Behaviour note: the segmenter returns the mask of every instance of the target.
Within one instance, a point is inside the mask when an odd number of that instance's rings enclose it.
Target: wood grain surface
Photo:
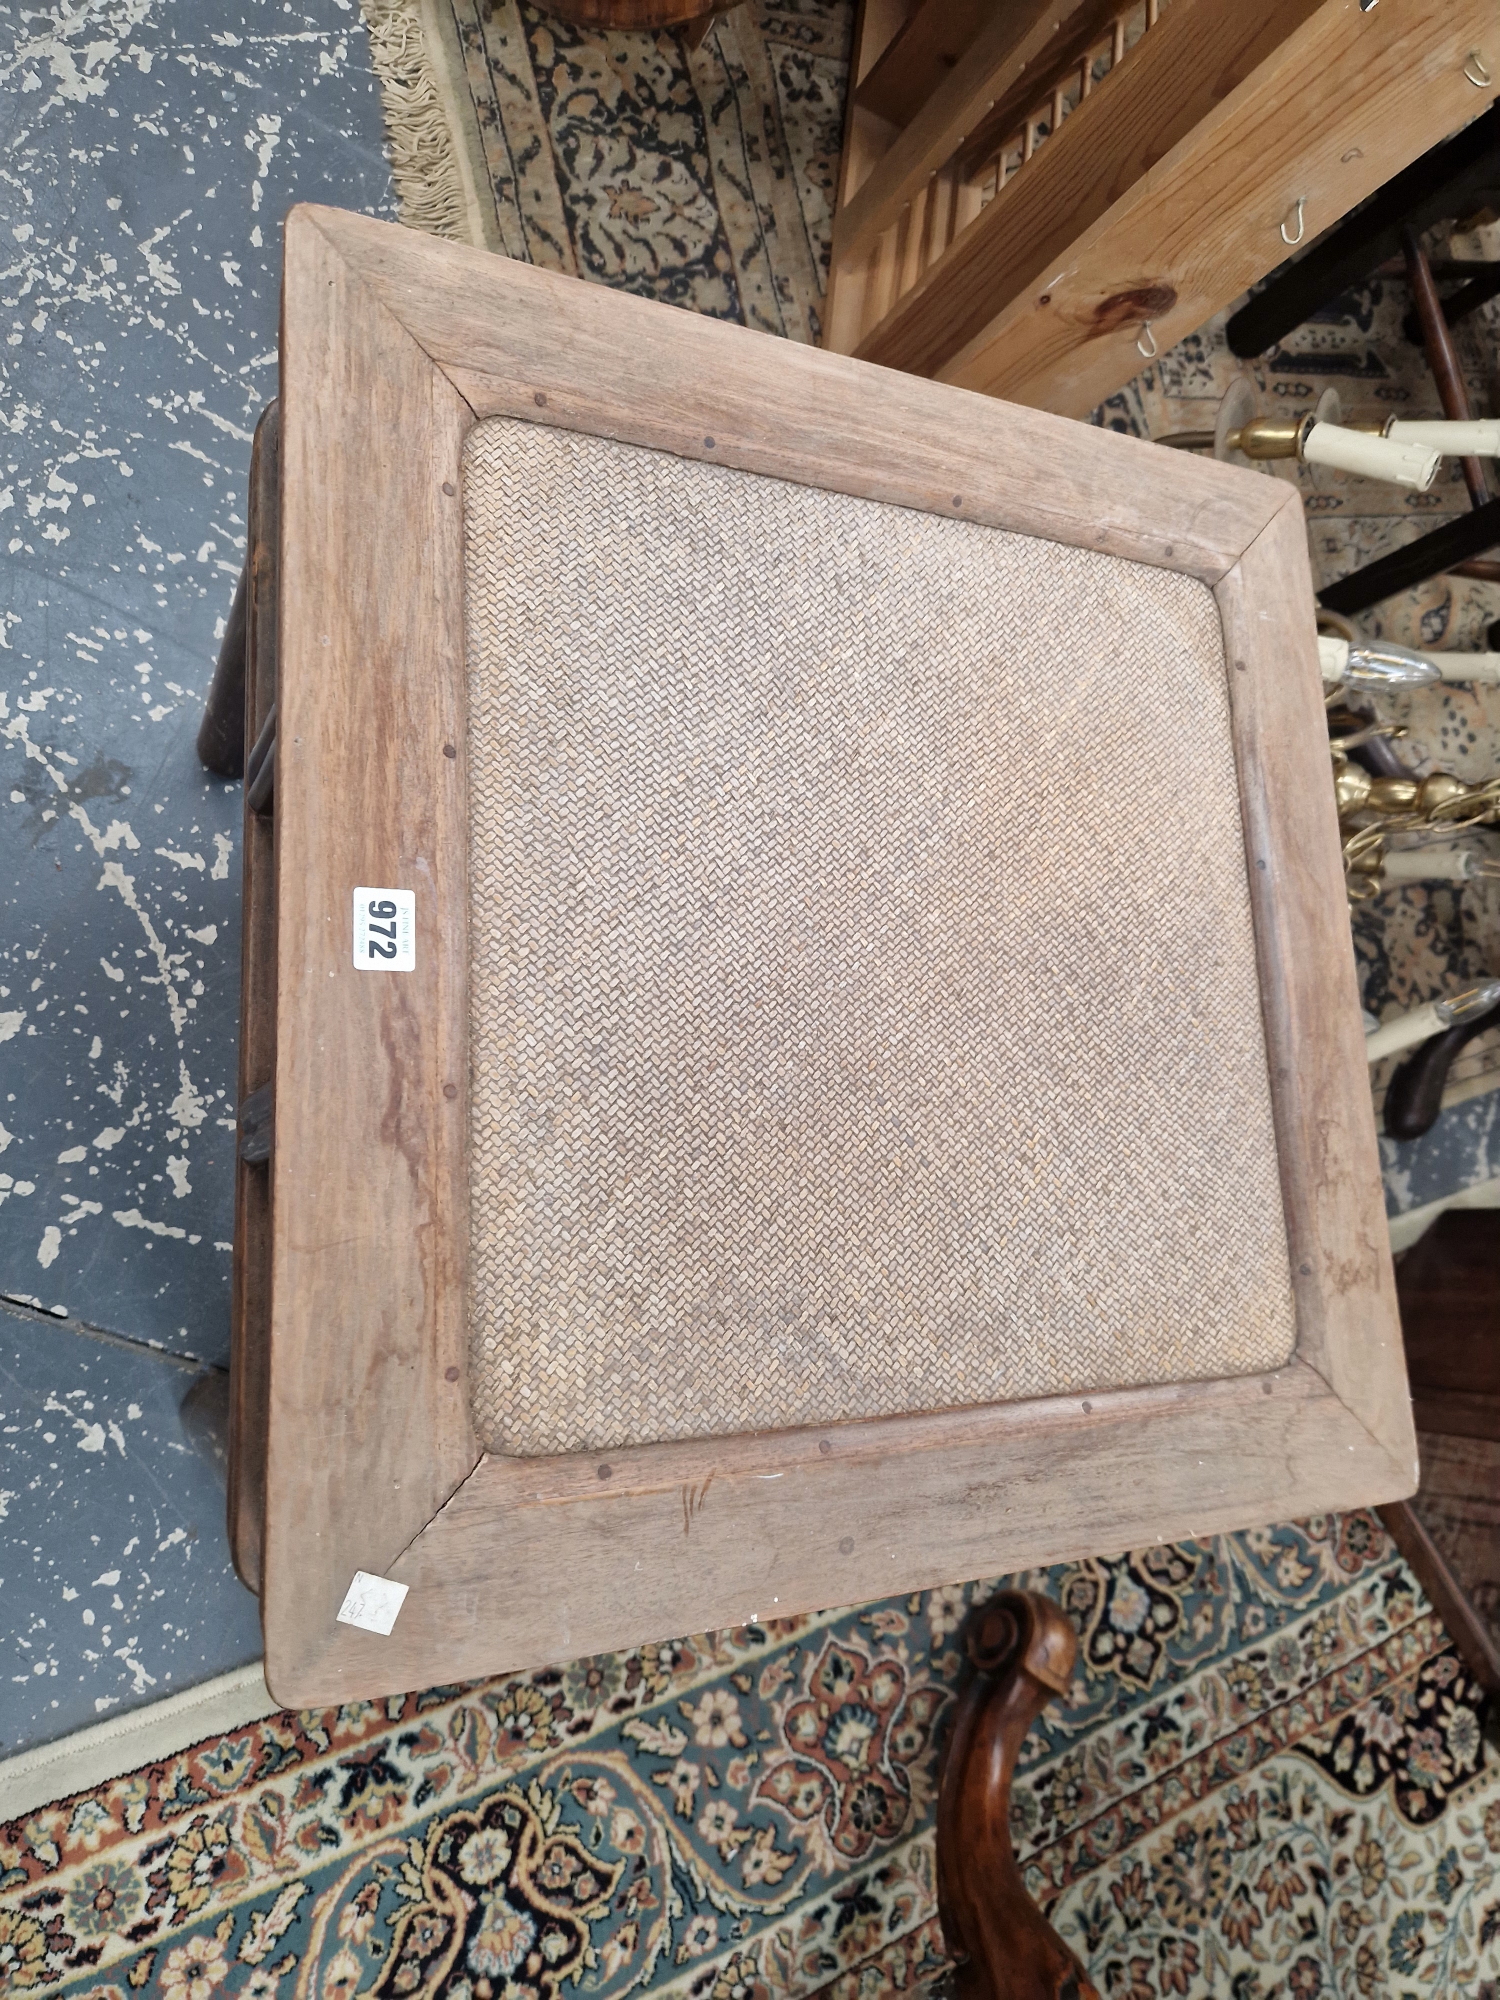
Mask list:
[[[911,79],[902,78],[907,116],[898,120],[902,129],[841,201],[835,215],[832,260],[839,275],[872,251],[877,237],[898,220],[901,209],[955,153],[963,139],[986,122],[992,109],[1010,98],[1023,79],[1048,66],[1061,45],[1072,42],[1074,26],[1083,20],[1093,27],[1113,9],[1113,0],[1017,0],[1017,4],[989,10],[988,20],[959,63],[918,106],[906,101]],[[870,108],[894,121],[887,91]]]
[[[236,1571],[251,1590],[260,1590],[268,1417],[271,1274],[270,1176],[266,1168],[241,1161],[236,1143],[234,1251],[231,1302],[230,1429],[228,1475],[228,1533]],[[237,1080],[237,1105],[274,1079],[276,1027],[275,840],[273,819],[251,813],[246,803],[243,814],[241,1022]],[[276,694],[280,476],[278,408],[272,403],[258,423],[252,448],[247,533],[245,732],[248,756]]]
[[[1222,619],[1277,1135],[1299,1323],[1299,1352],[1390,1454],[1408,1481],[1398,1499],[1416,1488],[1417,1464],[1353,956],[1350,941],[1336,809],[1329,772],[1312,587],[1301,499],[1289,490],[1282,509],[1216,589]]]
[[[1070,246],[1177,145],[1182,142],[1316,11],[1320,0],[1272,0],[1268,6],[1247,9],[1234,0],[1174,0],[1174,4],[995,196],[981,215],[856,349],[862,356],[930,377],[978,337],[1019,289],[1066,260]]]
[[[677,311],[337,210],[294,210],[321,231],[451,380],[477,417],[513,415],[623,440],[1107,552],[1217,581],[1281,503],[1266,480],[1178,453],[1166,465],[1153,446],[1036,411],[996,408],[987,398],[958,399],[940,386],[697,315]]]
[[[1139,370],[1133,344],[1145,319],[1163,346],[1191,331],[1286,257],[1278,226],[1304,201],[1306,235],[1316,235],[1400,169],[1485,108],[1489,96],[1462,75],[1467,53],[1498,41],[1493,18],[1477,0],[1418,0],[1361,14],[1355,0],[1289,0],[1248,12],[1227,0],[1176,0],[1118,70],[1105,77],[970,226],[899,295],[889,241],[963,135],[957,158],[967,174],[1020,109],[1026,81],[1067,50],[1084,13],[1002,11],[903,131],[856,105],[848,132],[853,167],[842,178],[824,342],[832,348],[1064,413],[1081,416]],[[1009,76],[1005,48],[1007,31],[1030,35],[1024,68]]]
[[[569,1659],[669,1636],[863,1601],[951,1582],[1368,1503],[1402,1487],[1388,1454],[1307,1365],[1295,1362],[1277,1375],[788,1433],[542,1461],[487,1458],[389,1572],[411,1590],[389,1639],[347,1630],[315,1674],[293,1676],[268,1654],[268,1679],[279,1699],[311,1703]]]
[[[333,1618],[356,1568],[383,1573],[476,1462],[462,1372],[466,1354],[467,852],[459,450],[470,416],[456,392],[317,230],[294,217],[287,227],[281,353],[281,563],[276,830],[278,966],[268,1501],[262,1595],[267,1654],[290,1684],[337,1631]],[[358,885],[412,889],[416,897],[416,970],[406,973],[353,969],[352,890]]]
[[[904,126],[947,75],[997,11],[993,0],[918,0],[907,18],[852,90],[857,99],[893,123]]]

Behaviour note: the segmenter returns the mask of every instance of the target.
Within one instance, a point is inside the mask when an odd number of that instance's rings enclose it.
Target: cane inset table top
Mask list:
[[[471,1397],[478,1432],[493,1451],[543,1454],[1248,1373],[1284,1364],[1296,1335],[1219,615],[1211,589],[1192,577],[1093,551],[522,421],[495,417],[469,434],[464,473],[471,847]]]

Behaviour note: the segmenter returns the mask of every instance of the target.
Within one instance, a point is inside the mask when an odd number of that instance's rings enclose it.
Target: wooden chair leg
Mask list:
[[[1058,1605],[1034,1593],[1002,1592],[974,1611],[965,1625],[965,1646],[975,1673],[961,1694],[941,1776],[937,1821],[937,1870],[939,1910],[949,1953],[956,1965],[950,1988],[958,2000],[1100,2000],[1082,1965],[1029,1898],[1012,1847],[1009,1822],[1012,1778],[1023,1741],[1046,1702],[1067,1691],[1076,1654],[1076,1634]]]
[[[209,771],[226,778],[239,778],[243,775],[245,746],[246,619],[248,592],[248,564],[241,572],[197,738],[197,756]]]
[[[1447,1561],[1408,1502],[1397,1502],[1378,1507],[1378,1514],[1432,1604],[1466,1666],[1492,1698],[1500,1698],[1500,1649]]]

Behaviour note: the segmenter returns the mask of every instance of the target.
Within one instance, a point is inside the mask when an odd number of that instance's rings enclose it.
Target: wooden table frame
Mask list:
[[[1414,1490],[1416,1465],[1347,924],[1300,501],[1286,485],[624,296],[335,210],[300,207],[287,220],[281,345],[278,718],[274,847],[247,850],[247,952],[275,976],[247,967],[247,1045],[275,1055],[275,1134],[267,1215],[241,1239],[236,1365],[237,1557],[262,1594],[269,1684],[282,1702],[302,1707],[452,1680],[1092,1553],[1391,1499]],[[1297,1358],[1274,1374],[526,1461],[485,1455],[472,1432],[466,1387],[467,839],[461,449],[474,422],[504,414],[1021,532],[1191,574],[1213,588],[1222,618],[1298,1324]],[[352,885],[407,885],[419,891],[416,971],[355,976],[348,944]],[[334,1622],[356,1568],[411,1586],[389,1638]]]

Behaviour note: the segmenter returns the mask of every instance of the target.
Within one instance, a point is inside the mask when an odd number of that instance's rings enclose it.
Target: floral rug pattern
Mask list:
[[[700,48],[688,50],[676,32],[591,33],[516,0],[434,0],[454,41],[471,103],[452,108],[480,168],[492,214],[480,224],[488,246],[543,266],[802,341],[817,340],[839,161],[853,9],[851,0],[753,0],[718,19]]]
[[[941,1737],[960,1671],[956,1637],[967,1606],[995,1586],[976,1584],[654,1646],[536,1673],[304,1715],[281,1714],[0,1829],[0,1994],[165,1995],[174,2000],[410,1995],[497,2000],[668,1993],[686,2000],[768,2000],[781,1995],[876,2000],[928,1983],[944,1966],[934,1893],[932,1832]],[[1057,1596],[1081,1632],[1076,1684],[1028,1739],[1013,1824],[1030,1888],[1110,1997],[1479,1994],[1500,1968],[1500,1783],[1478,1693],[1375,1517],[1363,1513],[1068,1565],[1017,1580]]]

